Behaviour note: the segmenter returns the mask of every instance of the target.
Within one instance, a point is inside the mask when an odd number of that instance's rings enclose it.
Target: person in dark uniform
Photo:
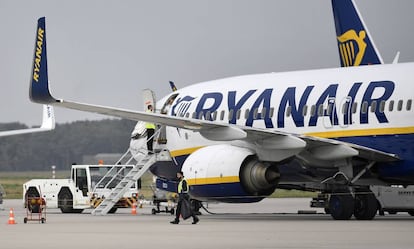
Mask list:
[[[177,172],[177,177],[179,181],[177,191],[179,195],[179,198],[176,211],[176,218],[172,221],[169,223],[174,224],[179,224],[179,218],[181,214],[181,209],[184,198],[185,200],[189,200],[188,187],[187,181],[184,178],[183,172],[179,171],[181,172]],[[193,220],[192,224],[196,224],[199,222],[199,218],[192,212],[192,216]]]

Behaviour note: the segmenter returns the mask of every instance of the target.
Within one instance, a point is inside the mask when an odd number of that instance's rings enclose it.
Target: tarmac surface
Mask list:
[[[0,248],[40,248],[44,249],[59,248],[117,248],[121,249],[134,248],[155,248],[159,249],[176,248],[182,249],[189,248],[199,249],[204,248],[325,248],[333,249],[338,248],[389,248],[410,249],[414,248],[414,218],[405,213],[395,215],[377,216],[373,221],[359,221],[354,219],[347,221],[335,221],[328,215],[323,214],[321,209],[309,209],[310,198],[290,198],[288,199],[266,199],[261,202],[253,204],[224,204],[208,203],[208,210],[215,214],[209,214],[203,211],[198,224],[192,225],[191,220],[181,221],[179,225],[173,225],[169,223],[173,219],[173,215],[162,213],[155,215],[151,214],[152,206],[148,205],[137,209],[138,215],[132,215],[130,209],[118,209],[117,213],[104,216],[92,216],[89,210],[81,214],[63,214],[57,209],[46,210],[46,222],[42,224],[36,221],[30,221],[24,225],[23,220],[27,215],[21,200],[4,200],[4,210],[0,211]],[[16,225],[8,225],[10,207],[14,210]],[[318,210],[316,214],[298,214],[298,210]]]

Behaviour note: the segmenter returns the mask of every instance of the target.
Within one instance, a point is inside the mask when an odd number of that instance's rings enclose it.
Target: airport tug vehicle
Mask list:
[[[104,200],[117,185],[124,176],[134,169],[134,165],[72,165],[71,172],[71,177],[68,179],[33,179],[23,184],[23,192],[25,207],[29,208],[30,201],[39,198],[43,198],[46,202],[47,208],[60,208],[63,213],[81,213],[84,209],[95,208]],[[132,207],[133,203],[137,201],[139,191],[138,186],[140,186],[136,180],[125,192],[122,196],[110,210],[109,213],[114,213],[119,208]],[[113,174],[107,174],[114,168],[113,172],[118,173],[115,179]],[[36,208],[31,212],[37,212]]]
[[[140,141],[141,146],[132,150],[128,149],[115,165],[72,165],[70,179],[33,179],[23,184],[23,197],[25,205],[27,206],[27,199],[35,197],[41,197],[45,199],[47,208],[60,208],[63,213],[80,213],[85,209],[93,208],[92,215],[105,215],[108,213],[115,213],[118,208],[127,208],[137,204],[139,191],[139,181],[142,176],[154,163],[164,161],[171,161],[171,157],[169,151],[165,150],[160,150],[155,153],[148,153],[146,146],[146,139],[141,138]]]

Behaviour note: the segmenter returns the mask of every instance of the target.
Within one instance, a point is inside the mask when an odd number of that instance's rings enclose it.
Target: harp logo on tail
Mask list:
[[[359,33],[352,29],[350,29],[341,35],[337,37],[339,43],[340,55],[345,65],[343,66],[359,66],[365,53],[366,48],[368,44],[364,41],[366,37],[366,32],[363,30],[359,31]]]

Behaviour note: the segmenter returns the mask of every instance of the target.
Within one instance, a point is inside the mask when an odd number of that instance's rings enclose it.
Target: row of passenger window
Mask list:
[[[366,101],[362,103],[361,108],[361,113],[376,112],[378,107],[379,112],[383,113],[385,110],[387,102],[383,100],[379,102],[375,100],[372,101],[370,107]],[[219,112],[216,111],[214,112],[207,111],[206,113],[201,112],[197,115],[195,112],[192,114],[192,118],[197,119],[203,119],[204,116],[211,117],[211,120],[219,120],[223,121],[226,117],[226,112],[223,110]],[[332,114],[333,109],[335,105],[334,103],[330,103],[326,109],[324,107],[322,104],[317,107],[313,104],[310,108],[310,115],[313,116],[317,115],[319,116],[323,116],[325,111],[328,116]],[[400,111],[404,110],[404,101],[400,100],[396,102],[392,100],[388,102],[388,111],[391,112],[395,110]],[[351,107],[349,102],[347,102],[342,105],[341,114],[344,114],[350,111],[354,114],[357,112],[358,104],[357,102],[353,102]],[[242,112],[239,108],[235,113],[234,110],[229,110],[227,118],[230,120],[234,119],[239,120]],[[261,113],[261,117],[266,117],[268,111],[270,118],[273,118],[274,114],[274,108],[272,107],[268,110],[266,108],[262,108]],[[405,102],[405,110],[410,111],[412,108],[412,100],[410,99]],[[305,105],[302,110],[302,116],[308,116],[308,105]],[[257,119],[259,114],[258,108],[253,109],[253,119]],[[291,106],[288,106],[286,110],[286,115],[287,117],[291,116],[292,108]],[[245,109],[244,114],[244,118],[248,120],[250,113],[250,109]],[[185,113],[187,118],[190,116],[190,113]]]

